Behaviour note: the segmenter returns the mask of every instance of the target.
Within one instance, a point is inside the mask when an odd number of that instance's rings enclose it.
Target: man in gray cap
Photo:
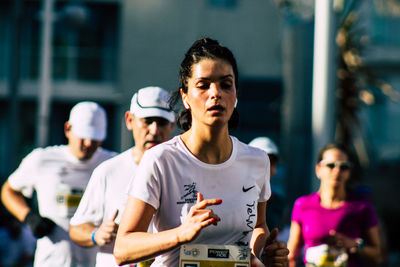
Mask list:
[[[33,266],[47,267],[62,266],[89,266],[95,250],[84,250],[72,242],[68,236],[69,220],[74,213],[82,196],[94,168],[103,161],[112,158],[115,154],[100,147],[101,142],[105,139],[107,122],[105,110],[95,102],[80,102],[72,108],[69,119],[64,126],[65,135],[68,140],[68,145],[54,146],[43,148],[37,148],[25,157],[15,172],[11,174],[2,187],[1,196],[4,206],[20,221],[26,223],[38,239]],[[38,201],[39,213],[30,208],[23,197],[31,197],[35,189]]]
[[[127,129],[133,132],[135,146],[115,157],[103,163],[95,169],[81,202],[75,214],[71,220],[70,235],[71,239],[81,246],[87,247],[100,246],[96,261],[96,267],[107,267],[118,266],[113,255],[114,240],[120,218],[127,202],[127,188],[145,151],[160,143],[168,140],[174,129],[175,115],[168,105],[169,93],[160,87],[147,87],[141,89],[132,97],[130,110],[125,112],[125,120]]]

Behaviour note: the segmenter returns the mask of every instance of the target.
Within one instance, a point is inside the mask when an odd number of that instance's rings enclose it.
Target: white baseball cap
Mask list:
[[[84,139],[88,139],[100,141],[104,140],[106,136],[107,121],[106,114],[105,110],[97,103],[88,101],[84,101],[77,104],[71,109],[69,120],[68,122],[72,125],[72,132],[78,137]]]
[[[169,104],[169,93],[165,90],[159,87],[146,87],[139,90],[132,98],[131,102],[130,111],[134,116],[139,118],[154,117],[161,117],[171,122],[175,122],[175,115]]]
[[[258,137],[254,139],[248,144],[251,146],[259,148],[263,150],[268,154],[275,155],[279,155],[279,150],[277,146],[270,138],[266,137]]]

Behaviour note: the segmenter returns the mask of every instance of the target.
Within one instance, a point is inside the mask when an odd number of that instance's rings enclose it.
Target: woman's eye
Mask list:
[[[205,83],[201,83],[197,85],[198,88],[203,89],[208,89],[209,88],[209,84]]]
[[[226,89],[230,89],[232,87],[232,83],[230,82],[223,82],[221,85],[222,88]]]

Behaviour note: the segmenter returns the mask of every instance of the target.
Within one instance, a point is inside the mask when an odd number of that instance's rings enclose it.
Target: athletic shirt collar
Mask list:
[[[99,152],[101,149],[101,147],[98,147],[92,157],[86,160],[82,160],[78,159],[75,155],[73,155],[71,151],[67,145],[65,145],[64,148],[64,152],[66,157],[68,161],[77,164],[82,164],[84,165],[89,164],[94,161],[96,161],[96,159],[98,156]]]
[[[232,165],[236,158],[237,150],[237,140],[234,136],[229,136],[232,142],[232,152],[229,158],[225,162],[217,164],[211,164],[203,162],[193,155],[188,149],[183,142],[180,136],[177,136],[178,144],[181,149],[193,162],[201,167],[211,169],[217,169],[226,168]]]

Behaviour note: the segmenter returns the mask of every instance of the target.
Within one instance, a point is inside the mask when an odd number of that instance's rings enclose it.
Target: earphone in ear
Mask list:
[[[238,100],[236,98],[234,106],[236,109],[238,101]]]
[[[186,101],[184,99],[183,101],[184,107],[187,109],[191,108],[190,107]]]

